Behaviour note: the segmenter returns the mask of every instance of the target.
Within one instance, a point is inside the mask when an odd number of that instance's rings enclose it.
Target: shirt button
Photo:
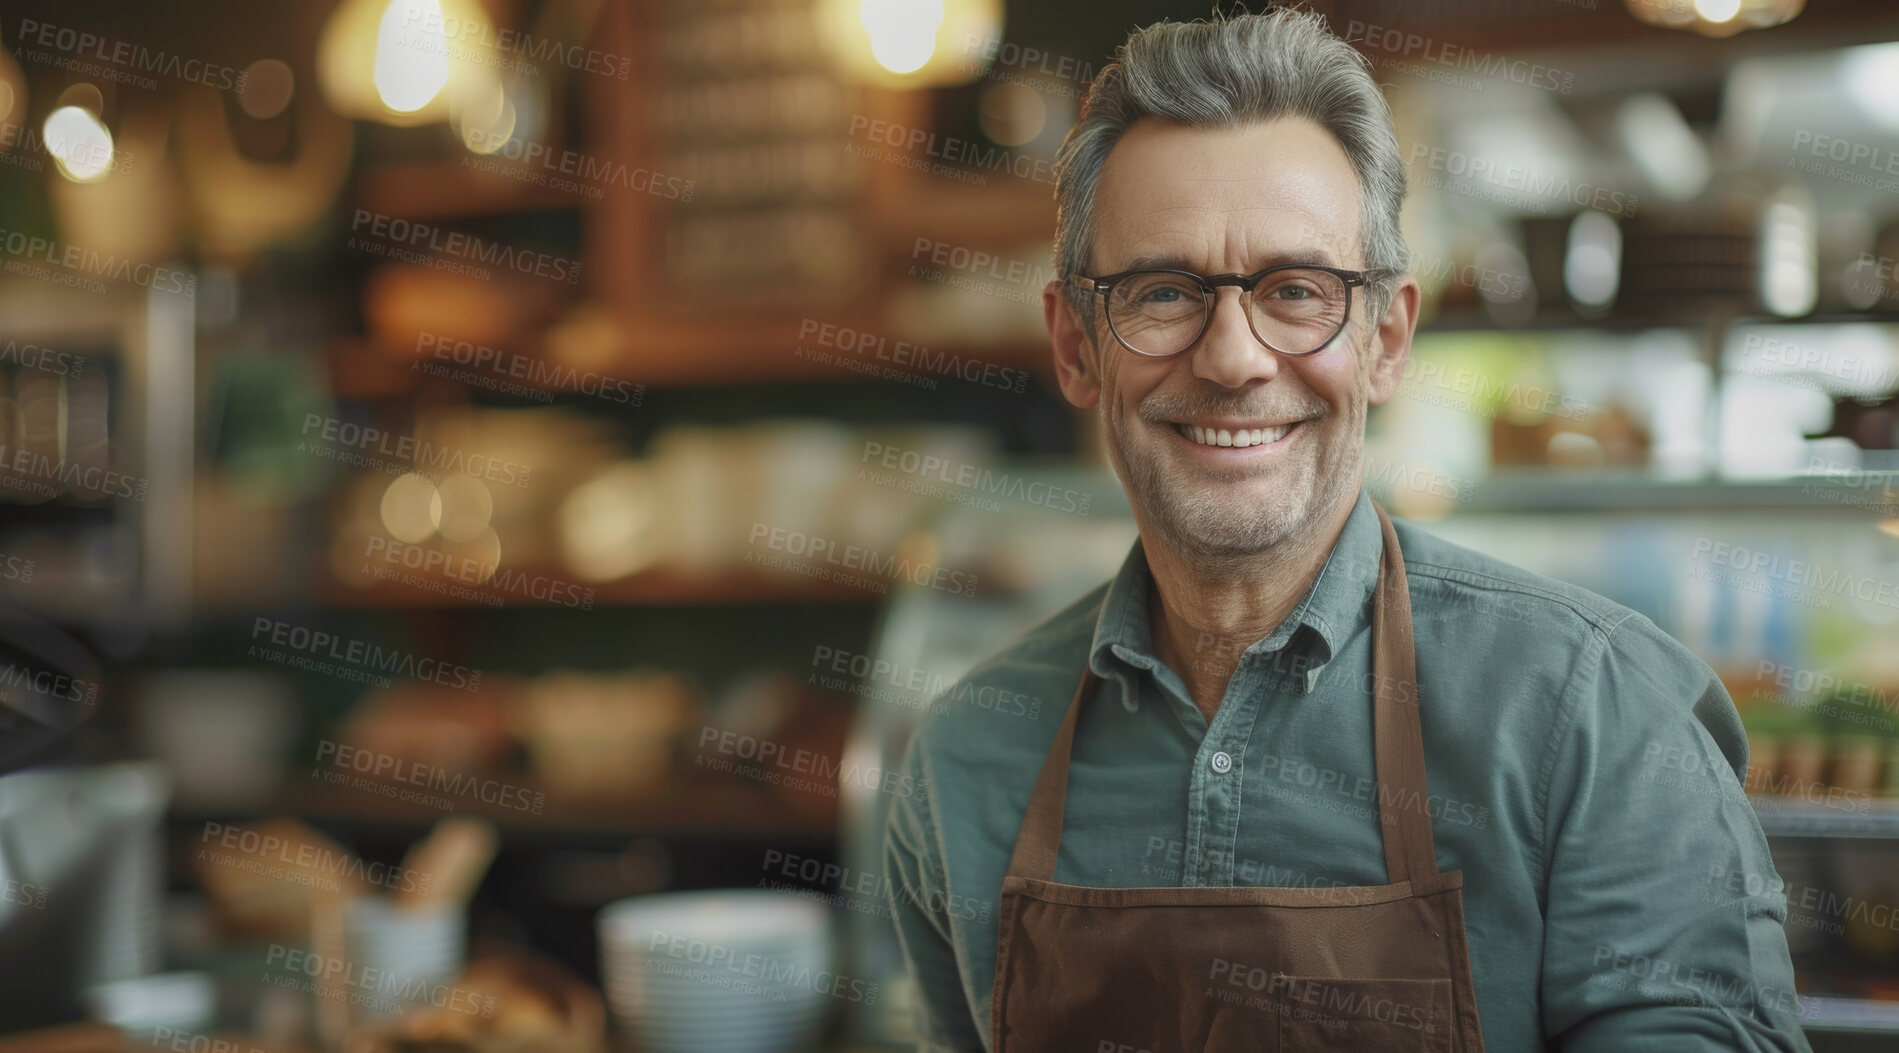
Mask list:
[[[1213,771],[1220,774],[1225,774],[1231,770],[1233,763],[1231,756],[1223,751],[1217,751],[1212,756],[1210,761]]]

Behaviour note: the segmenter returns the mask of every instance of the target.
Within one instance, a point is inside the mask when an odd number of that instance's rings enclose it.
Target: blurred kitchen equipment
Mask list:
[[[90,987],[85,994],[92,1019],[112,1024],[140,1040],[152,1042],[159,1029],[168,1029],[168,1033],[201,1033],[215,1023],[216,985],[211,973],[192,971],[158,974],[118,980]]]
[[[808,1043],[821,1028],[833,998],[849,1000],[876,996],[874,987],[865,992],[860,982],[833,972],[834,949],[828,909],[811,898],[754,889],[654,894],[620,901],[604,907],[597,919],[602,973],[608,1004],[622,1032],[650,1053],[787,1053]]]
[[[24,771],[0,778],[0,890],[0,976],[0,1031],[71,1021],[84,1015],[83,992],[96,984],[150,974],[160,962],[160,913],[163,872],[159,830],[170,790],[161,767],[148,761],[91,767]]]

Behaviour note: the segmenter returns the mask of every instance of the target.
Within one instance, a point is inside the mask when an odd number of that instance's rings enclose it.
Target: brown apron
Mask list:
[[[1078,714],[1100,681],[1088,669],[1038,776],[1002,887],[993,1011],[994,1053],[1198,1053],[1298,1051],[1480,1053],[1483,1045],[1472,985],[1461,895],[1461,871],[1437,871],[1416,692],[1413,631],[1402,555],[1388,515],[1374,503],[1383,533],[1383,556],[1374,601],[1374,744],[1379,813],[1388,879],[1383,886],[1095,888],[1054,883],[1069,763]]]

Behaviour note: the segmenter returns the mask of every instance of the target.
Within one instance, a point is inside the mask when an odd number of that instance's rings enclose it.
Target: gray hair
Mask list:
[[[1090,294],[1071,283],[1094,247],[1093,206],[1099,175],[1111,150],[1130,126],[1146,116],[1196,127],[1226,127],[1283,117],[1307,117],[1331,133],[1342,146],[1359,179],[1365,268],[1388,273],[1365,290],[1371,318],[1381,317],[1392,293],[1391,278],[1407,270],[1410,258],[1398,222],[1408,184],[1388,105],[1370,72],[1370,63],[1312,12],[1285,8],[1189,23],[1161,22],[1133,32],[1089,87],[1081,119],[1067,132],[1056,161],[1057,222],[1054,246],[1056,277],[1068,284],[1070,299],[1084,319],[1091,316]]]

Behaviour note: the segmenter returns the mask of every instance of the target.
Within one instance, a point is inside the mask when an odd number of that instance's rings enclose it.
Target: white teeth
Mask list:
[[[1289,424],[1276,428],[1231,430],[1227,429],[1210,429],[1195,425],[1177,425],[1177,430],[1198,444],[1227,447],[1247,447],[1275,442],[1284,437],[1294,425]]]

